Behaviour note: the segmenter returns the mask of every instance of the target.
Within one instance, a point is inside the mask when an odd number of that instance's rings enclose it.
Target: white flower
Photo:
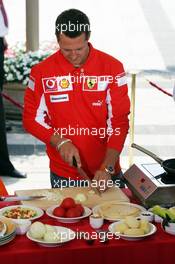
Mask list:
[[[41,50],[33,52],[29,52],[25,53],[24,48],[23,49],[19,46],[17,46],[12,49],[15,56],[13,57],[5,57],[4,65],[5,77],[6,81],[11,82],[21,82],[25,85],[27,84],[32,66],[38,63],[47,57],[53,52],[49,51],[43,51]]]

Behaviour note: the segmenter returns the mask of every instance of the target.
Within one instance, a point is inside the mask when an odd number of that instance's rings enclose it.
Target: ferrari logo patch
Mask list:
[[[98,81],[97,83],[97,78],[94,76],[87,76],[89,77],[85,78],[84,82],[84,86],[83,90],[86,91],[97,91],[98,89],[97,85]]]
[[[88,78],[87,81],[87,87],[88,85],[89,89],[93,89],[94,85],[96,84],[96,80],[94,79]]]

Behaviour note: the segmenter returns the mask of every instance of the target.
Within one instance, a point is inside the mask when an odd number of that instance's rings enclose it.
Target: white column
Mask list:
[[[39,49],[39,0],[26,0],[26,50],[29,51],[34,51]]]

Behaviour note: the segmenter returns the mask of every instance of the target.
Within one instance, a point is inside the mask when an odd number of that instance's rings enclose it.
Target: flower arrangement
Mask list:
[[[33,51],[26,52],[24,47],[18,46],[12,48],[7,50],[5,54],[4,66],[5,76],[5,82],[19,82],[23,84],[23,85],[27,85],[31,68],[33,66],[52,54],[53,50],[43,50]]]

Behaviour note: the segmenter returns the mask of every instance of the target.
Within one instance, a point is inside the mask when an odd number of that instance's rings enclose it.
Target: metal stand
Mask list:
[[[131,76],[132,80],[131,81],[131,106],[130,123],[130,127],[129,138],[130,136],[129,145],[129,168],[133,163],[133,148],[132,150],[131,145],[134,141],[134,130],[135,114],[135,100],[136,84],[136,73],[132,73]]]

